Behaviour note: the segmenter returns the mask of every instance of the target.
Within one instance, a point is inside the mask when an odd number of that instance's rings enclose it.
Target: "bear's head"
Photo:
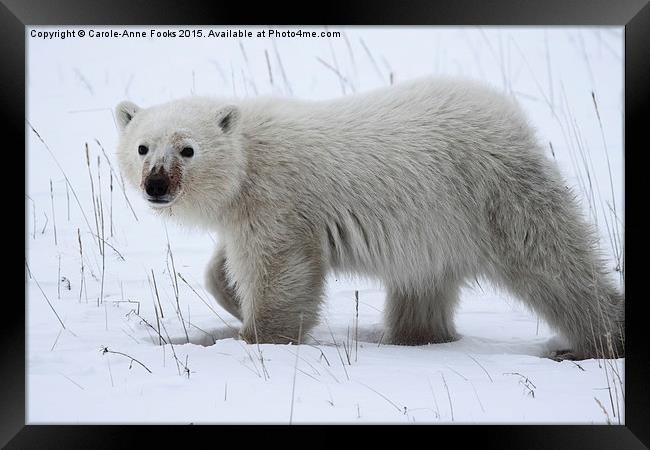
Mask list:
[[[240,129],[240,112],[237,106],[205,98],[193,97],[143,109],[129,101],[120,102],[116,108],[116,119],[120,133],[117,155],[121,173],[132,185],[138,189],[151,207],[164,213],[210,211],[218,214],[219,208],[236,195],[245,169],[245,162]]]

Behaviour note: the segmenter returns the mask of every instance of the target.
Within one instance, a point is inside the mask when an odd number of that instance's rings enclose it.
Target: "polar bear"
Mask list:
[[[239,335],[249,343],[283,343],[300,340],[318,321],[326,276],[330,271],[367,276],[380,280],[387,291],[385,342],[409,346],[457,340],[453,314],[459,300],[459,288],[467,281],[483,276],[516,296],[568,340],[573,358],[623,356],[624,296],[613,286],[597,247],[596,235],[552,160],[545,156],[521,110],[512,99],[474,81],[439,78],[426,78],[324,102],[267,97],[233,101],[192,96],[145,109],[125,100],[115,108],[120,134],[118,157],[121,171],[155,210],[182,221],[217,231],[221,241],[206,271],[207,289],[226,310],[244,322]]]

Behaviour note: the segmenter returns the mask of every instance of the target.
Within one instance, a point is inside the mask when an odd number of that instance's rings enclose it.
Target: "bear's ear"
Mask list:
[[[116,106],[115,113],[118,126],[120,131],[123,131],[124,129],[133,118],[140,109],[141,108],[132,102],[128,101],[122,101]]]
[[[228,133],[235,128],[239,120],[240,116],[240,112],[238,107],[234,105],[228,105],[223,107],[218,110],[216,119],[218,125],[224,133]]]

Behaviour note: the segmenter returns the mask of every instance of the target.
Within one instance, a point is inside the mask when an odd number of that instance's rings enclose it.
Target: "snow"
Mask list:
[[[520,303],[482,281],[464,290],[456,320],[461,339],[453,343],[415,347],[391,346],[381,342],[384,292],[374,280],[329,278],[323,321],[306,339],[307,345],[249,345],[232,337],[240,324],[214,302],[202,286],[203,269],[219,236],[165,222],[151,214],[135,189],[125,189],[134,211],[127,204],[117,175],[110,192],[110,169],[98,142],[102,145],[117,174],[114,152],[117,135],[111,108],[125,97],[145,106],[188,95],[252,96],[271,93],[313,99],[331,98],[433,73],[479,78],[516,97],[527,112],[551,158],[551,148],[568,181],[582,197],[586,213],[596,219],[612,269],[618,264],[623,204],[623,99],[622,28],[587,28],[364,27],[327,29],[346,33],[342,38],[71,38],[46,40],[27,36],[28,140],[26,274],[27,360],[27,423],[478,423],[623,423],[623,360],[556,361],[543,357],[563,346],[559,337]],[[96,201],[101,195],[106,243],[102,292],[102,257],[97,244],[92,192],[85,152],[87,142]],[[176,269],[189,284],[178,278],[179,314],[168,262],[168,241]],[[156,318],[157,300],[150,285],[153,270],[163,317]],[[80,292],[81,264],[77,229],[82,240],[85,287]],[[77,195],[87,221],[66,182],[63,171]],[[598,103],[599,121],[595,111],[592,90]],[[159,345],[158,327],[167,344]],[[69,281],[58,285],[59,273]],[[357,322],[355,290],[359,298]]]

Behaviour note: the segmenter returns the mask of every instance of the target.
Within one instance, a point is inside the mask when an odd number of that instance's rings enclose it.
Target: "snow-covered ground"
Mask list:
[[[250,96],[272,93],[312,99],[333,98],[428,74],[448,74],[481,79],[516,97],[528,113],[550,157],[555,157],[570,183],[583,198],[586,213],[598,221],[603,250],[610,256],[613,278],[619,280],[623,200],[623,101],[622,28],[329,28],[344,33],[340,38],[75,38],[44,40],[28,36],[27,215],[26,269],[27,423],[220,423],[227,422],[548,423],[623,423],[623,360],[556,362],[542,356],[559,347],[553,332],[515,300],[483,283],[464,290],[456,321],[461,340],[447,344],[410,347],[383,345],[381,317],[384,292],[374,280],[329,280],[324,318],[305,345],[248,345],[231,337],[239,324],[213,301],[202,285],[203,269],[219,236],[165,222],[153,215],[134,189],[123,190],[114,155],[117,133],[111,108],[125,97],[145,106],[186,95]],[[104,257],[100,253],[97,234],[105,236]],[[179,272],[177,301],[173,275]]]

